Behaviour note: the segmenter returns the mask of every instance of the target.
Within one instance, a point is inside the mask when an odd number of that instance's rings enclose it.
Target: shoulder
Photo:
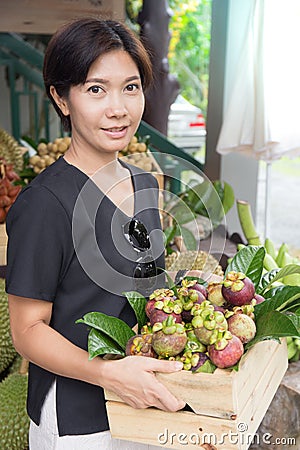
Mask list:
[[[65,162],[63,158],[61,158],[48,167],[42,172],[27,186],[20,193],[11,209],[15,215],[17,211],[23,209],[25,205],[31,211],[36,211],[37,206],[39,211],[52,210],[53,208],[65,210],[70,217],[78,194],[86,181],[87,177],[73,166]]]

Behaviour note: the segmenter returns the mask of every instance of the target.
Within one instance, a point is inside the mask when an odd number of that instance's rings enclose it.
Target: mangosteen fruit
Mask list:
[[[207,288],[204,285],[197,283],[193,286],[193,289],[198,290],[196,291],[200,292],[206,299],[208,296]]]
[[[183,362],[183,370],[190,370],[193,372],[197,372],[208,359],[209,359],[207,354],[203,352],[197,352],[185,351],[182,356],[178,359]]]
[[[265,299],[262,295],[255,293],[254,298],[256,302],[256,304],[259,304],[265,301]]]
[[[187,335],[185,330],[184,325],[176,322],[174,317],[170,315],[168,318],[161,323],[155,323],[153,327],[152,346],[157,355],[162,358],[167,358],[179,355],[184,349],[187,342]]]
[[[178,324],[182,322],[182,316],[181,314],[177,314],[173,312],[172,313],[168,313],[160,309],[156,309],[154,308],[151,314],[150,319],[150,323],[152,327],[155,323],[160,322],[160,323],[167,319],[170,316],[172,316]]]
[[[237,313],[239,314],[234,314],[226,320],[228,324],[228,329],[231,333],[239,338],[243,344],[250,342],[255,336],[256,332],[256,326],[254,320],[248,315],[241,313]]]
[[[146,314],[149,319],[150,319],[153,309],[154,311],[154,307],[156,300],[154,299],[150,299],[152,300],[149,299],[146,304],[145,309]]]
[[[223,298],[222,289],[223,285],[222,283],[214,282],[210,282],[208,285],[207,290],[208,295],[207,297],[208,299],[213,305],[218,306],[223,306],[226,302],[224,296]]]
[[[209,360],[209,358],[207,354],[202,352],[196,352],[198,353],[193,353],[192,360],[192,364],[191,371],[196,373],[199,372],[200,372],[201,368],[204,364],[205,362]]]
[[[230,271],[227,275],[223,282],[222,290],[222,294],[226,301],[232,305],[237,306],[241,306],[246,304],[250,304],[255,294],[255,287],[251,279],[244,274],[240,272]]]
[[[126,345],[126,349],[125,350],[126,356],[133,356],[131,355],[140,356],[154,357],[156,356],[154,351],[152,347],[152,334],[138,334],[136,335],[131,337],[128,341]]]
[[[205,345],[209,345],[215,342],[218,337],[218,333],[226,331],[228,327],[226,319],[223,313],[219,311],[215,311],[213,305],[206,301],[200,305],[200,309],[194,310],[194,316],[191,323],[194,328],[195,335],[200,342]]]
[[[221,350],[217,350],[213,344],[208,347],[208,354],[210,359],[215,366],[222,369],[231,367],[235,365],[239,361],[242,356],[244,352],[244,348],[242,343],[240,339],[234,335],[228,340],[226,347]]]
[[[187,342],[185,347],[185,351],[197,352],[201,352],[201,353],[206,351],[206,346],[197,339],[199,338],[196,337],[194,329],[190,330],[188,330],[186,331],[187,335]]]

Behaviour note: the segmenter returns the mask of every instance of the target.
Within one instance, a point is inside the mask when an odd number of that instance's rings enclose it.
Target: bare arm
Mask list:
[[[52,303],[44,301],[9,295],[9,303],[12,337],[17,351],[25,358],[43,368],[56,374],[80,380],[106,388],[115,392],[127,403],[134,407],[141,408],[152,406],[165,410],[175,411],[184,407],[184,402],[176,399],[155,377],[155,371],[166,372],[172,372],[181,369],[182,365],[172,361],[165,361],[149,358],[132,356],[115,361],[104,360],[98,357],[88,360],[88,353],[75,345],[49,326],[52,310]]]

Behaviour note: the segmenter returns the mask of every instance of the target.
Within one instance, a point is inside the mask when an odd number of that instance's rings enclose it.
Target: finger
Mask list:
[[[186,403],[185,401],[176,397],[172,394],[170,392],[162,383],[159,382],[157,383],[161,386],[157,386],[158,397],[156,397],[154,406],[162,410],[174,412],[184,408],[184,407]]]
[[[179,361],[175,361],[161,360],[154,358],[143,357],[142,359],[143,369],[147,371],[168,373],[175,372],[179,371],[183,369],[183,363]],[[129,358],[136,358],[136,356],[132,356]]]

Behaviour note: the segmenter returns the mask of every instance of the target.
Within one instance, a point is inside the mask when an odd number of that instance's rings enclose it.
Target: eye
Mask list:
[[[140,85],[138,84],[130,84],[126,86],[126,90],[130,92],[133,92],[139,89],[140,89]]]
[[[103,92],[103,90],[100,86],[96,85],[94,85],[92,86],[87,90],[93,94],[99,94]]]

